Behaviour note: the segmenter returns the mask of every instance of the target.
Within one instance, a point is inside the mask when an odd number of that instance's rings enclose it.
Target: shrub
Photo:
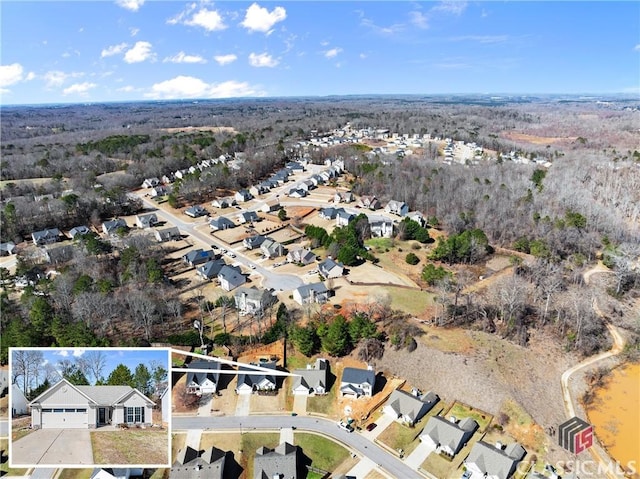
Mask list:
[[[413,253],[411,252],[407,254],[405,259],[406,263],[407,263],[411,265],[415,265],[419,263],[420,261],[420,259]]]

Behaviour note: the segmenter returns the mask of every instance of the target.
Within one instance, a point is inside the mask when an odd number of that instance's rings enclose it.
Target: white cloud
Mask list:
[[[274,25],[286,19],[286,9],[277,5],[270,13],[267,8],[261,7],[256,3],[253,3],[246,11],[245,18],[240,24],[251,32],[255,31],[270,34]]]
[[[502,43],[508,40],[508,35],[467,35],[465,36],[453,37],[450,41],[468,41],[477,42],[483,44]]]
[[[343,51],[342,48],[338,47],[327,50],[327,51],[324,52],[324,56],[328,59],[336,57],[337,55]]]
[[[77,94],[83,96],[87,94],[89,90],[97,86],[95,83],[86,82],[82,83],[77,83],[72,85],[68,87],[63,90],[63,95]]]
[[[132,92],[136,89],[133,86],[129,85],[122,87],[117,89],[117,91],[122,92],[127,92],[125,93]]]
[[[43,77],[46,83],[47,88],[59,87],[63,85],[67,79],[72,78],[79,78],[84,76],[84,73],[78,72],[67,73],[60,71],[47,71]]]
[[[223,66],[231,63],[237,60],[237,56],[234,54],[227,54],[223,55],[220,55],[214,56],[214,60],[220,65]]]
[[[189,26],[194,26],[203,28],[209,32],[222,30],[228,27],[224,23],[222,16],[215,10],[210,10],[205,7],[201,7],[196,13],[196,4],[192,2],[185,10],[174,17],[167,20],[167,24],[183,24]]]
[[[82,356],[85,352],[85,349],[79,348],[77,348],[73,350],[73,355],[74,357],[78,357]]]
[[[134,37],[139,33],[140,29],[138,28],[133,27],[131,28],[130,29],[130,34],[133,38]]]
[[[259,54],[254,53],[250,53],[249,58],[249,64],[254,67],[274,67],[278,65],[279,61],[271,56],[267,52]]]
[[[638,44],[634,47],[634,51],[640,51],[640,44]]]
[[[168,57],[163,60],[166,64],[167,62],[174,63],[207,63],[207,61],[202,57],[198,55],[190,55],[186,54],[182,51],[172,57]]]
[[[360,53],[359,56],[360,59],[365,59],[369,56],[365,53]]]
[[[149,59],[154,59],[156,55],[151,52],[152,44],[148,42],[144,41],[138,41],[134,46],[125,53],[124,60],[127,63],[138,63],[143,62]]]
[[[429,27],[428,20],[428,16],[419,11],[410,11],[410,20],[413,25],[421,29],[428,29]]]
[[[0,65],[0,87],[4,87],[12,85],[22,80],[23,68],[21,64],[17,63],[15,63],[8,65]]]
[[[138,11],[140,7],[144,4],[145,0],[116,0],[116,4],[121,7],[127,9],[131,11]]]
[[[53,353],[54,355],[58,355],[63,357],[67,357],[69,354],[70,353],[66,350],[60,350],[58,351]]]
[[[123,52],[128,46],[128,44],[126,43],[120,43],[120,44],[109,46],[103,49],[101,53],[101,58],[107,57],[119,54]]]
[[[447,13],[457,15],[462,14],[465,10],[467,6],[467,2],[458,0],[444,0],[430,10],[432,11]]]
[[[187,76],[179,76],[169,80],[154,84],[149,92],[144,96],[155,99],[172,99],[195,98],[222,98],[252,96],[261,96],[265,94],[246,82],[239,82],[232,80],[220,83],[213,83],[209,84],[198,78]]]
[[[36,78],[36,74],[33,72],[29,72],[26,77],[25,80],[26,81],[30,81]]]
[[[360,24],[365,27],[371,29],[375,33],[387,36],[397,34],[405,29],[405,25],[401,24],[393,24],[389,26],[380,26],[375,24],[372,20],[361,15],[361,20]]]

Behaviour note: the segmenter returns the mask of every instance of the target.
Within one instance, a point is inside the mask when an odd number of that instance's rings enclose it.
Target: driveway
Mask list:
[[[89,429],[40,429],[12,443],[11,456],[12,465],[82,465],[94,464]]]

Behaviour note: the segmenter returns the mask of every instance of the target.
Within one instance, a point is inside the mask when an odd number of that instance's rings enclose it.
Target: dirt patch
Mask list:
[[[184,132],[196,132],[203,131],[218,133],[227,133],[233,135],[238,132],[232,127],[220,126],[203,126],[197,127],[190,126],[186,127],[164,128],[159,131],[164,131],[169,133]]]
[[[529,143],[536,145],[548,145],[562,143],[570,143],[576,140],[578,137],[547,137],[508,131],[510,132],[502,132],[501,136],[511,140],[524,142]]]
[[[154,430],[129,429],[129,430],[97,432],[91,432],[91,438],[95,464],[152,464],[166,467],[170,462],[168,457],[169,435],[167,430],[160,431]]]

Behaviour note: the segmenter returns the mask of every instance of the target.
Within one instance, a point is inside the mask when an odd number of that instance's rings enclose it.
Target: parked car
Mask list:
[[[338,427],[348,432],[353,432],[354,428],[341,420],[337,422]]]
[[[371,431],[377,427],[377,424],[375,423],[371,423],[367,425],[366,428],[367,431]]]

